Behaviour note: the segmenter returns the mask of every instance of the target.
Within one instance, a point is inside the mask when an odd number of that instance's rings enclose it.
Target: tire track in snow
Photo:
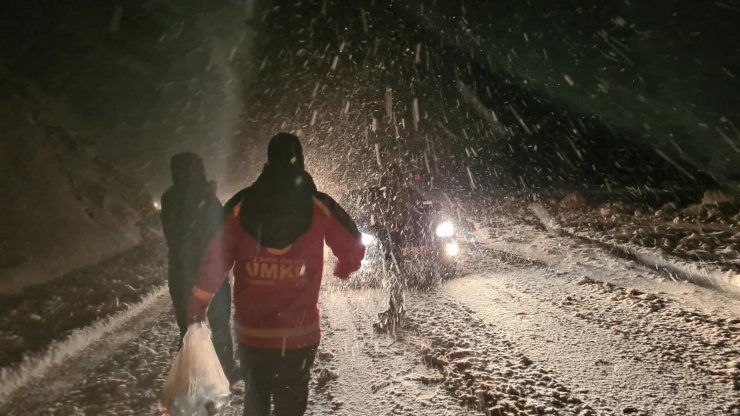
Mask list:
[[[372,327],[378,313],[387,307],[387,292],[379,290],[334,290],[322,294],[322,301],[324,336],[320,354],[330,358],[326,360],[319,360],[315,373],[325,367],[337,375],[337,379],[327,384],[325,390],[316,389],[315,400],[326,404],[315,408],[308,414],[321,415],[327,414],[322,407],[331,409],[329,414],[346,415],[401,415],[418,414],[446,416],[471,414],[468,410],[459,406],[454,398],[445,391],[424,381],[436,377],[436,371],[428,368],[420,360],[419,345],[425,343],[424,339],[407,333],[405,339],[396,339],[384,334],[376,334]]]
[[[652,314],[645,311],[656,305],[649,296],[641,302],[625,302],[621,299],[612,300],[613,293],[599,293],[587,284],[575,284],[579,279],[573,276],[567,277],[544,270],[523,270],[504,274],[492,273],[464,278],[445,285],[444,292],[473,310],[477,316],[500,329],[521,349],[542,365],[555,370],[560,378],[598,408],[599,413],[618,413],[642,410],[655,414],[728,414],[735,411],[738,397],[726,375],[719,383],[705,372],[687,367],[677,356],[695,357],[695,361],[705,363],[717,360],[729,366],[737,351],[728,345],[725,357],[709,348],[697,348],[703,336],[695,333],[695,328],[674,324],[669,314]],[[734,326],[726,326],[721,338],[732,343]],[[628,290],[623,290],[626,299],[631,297]]]
[[[615,296],[632,297],[629,290],[601,293],[601,283],[577,285],[577,271],[553,272],[546,263],[532,263],[497,252],[487,258],[484,249],[480,260],[471,252],[471,263],[493,272],[452,280],[435,292],[408,293],[409,326],[398,340],[374,333],[371,324],[386,305],[386,292],[378,290],[340,290],[328,284],[322,292],[324,338],[313,374],[309,414],[363,415],[408,414],[452,415],[479,414],[577,414],[606,414],[637,410],[639,405],[619,399],[632,396],[651,402],[668,390],[675,409],[689,409],[696,414],[726,414],[734,409],[726,403],[737,395],[727,388],[728,378],[703,392],[700,383],[687,387],[680,384],[687,374],[702,379],[708,372],[682,367],[674,362],[675,353],[659,359],[664,372],[657,375],[658,389],[635,389],[628,370],[640,365],[621,366],[635,356],[654,357],[657,352],[643,348],[644,338],[671,325],[671,318],[646,311],[655,299],[610,300]],[[156,399],[175,353],[176,330],[165,293],[162,300],[111,336],[86,349],[82,360],[75,360],[49,371],[39,392],[30,385],[21,389],[11,404],[0,408],[0,413],[11,415],[135,415],[155,413]],[[727,335],[736,336],[737,324],[714,316],[679,313],[677,319],[687,320],[680,333],[710,331],[697,337],[677,337],[675,343],[661,344],[660,350],[673,350],[685,340],[696,346]],[[712,355],[693,355],[694,346],[685,350],[698,366],[712,362]],[[617,320],[636,329],[627,336],[610,332]],[[705,406],[701,394],[714,398],[718,388],[725,393],[714,408]],[[240,415],[242,398],[238,396],[223,416]],[[672,414],[660,407],[645,408],[657,414]],[[623,384],[610,382],[620,376]]]
[[[591,405],[569,387],[544,365],[540,365],[523,353],[518,345],[510,340],[507,334],[466,307],[460,299],[439,291],[420,294],[409,303],[410,329],[426,335],[430,341],[429,346],[421,349],[422,359],[429,367],[438,369],[440,377],[431,381],[437,383],[458,401],[459,405],[468,408],[476,414],[497,415],[581,414],[586,415],[596,415]]]
[[[378,311],[385,307],[385,293],[381,291],[339,290],[324,290],[322,297],[324,336],[313,372],[308,415],[404,415],[421,413],[442,416],[471,414],[443,390],[424,384],[421,380],[435,374],[419,361],[417,343],[405,343],[373,332],[372,323]],[[51,368],[37,384],[24,386],[0,410],[1,414],[11,416],[63,416],[102,415],[130,416],[156,413],[157,399],[176,352],[177,329],[173,321],[166,292],[154,297],[151,303],[126,323],[122,321],[110,338],[103,338]],[[242,414],[243,393],[239,393],[221,416],[238,416]]]

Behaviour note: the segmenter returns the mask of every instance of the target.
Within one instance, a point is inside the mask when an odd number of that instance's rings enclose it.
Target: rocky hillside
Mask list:
[[[53,102],[15,81],[4,71],[0,71],[0,125],[2,129],[0,144],[0,187],[3,191],[0,207],[0,292],[8,293],[59,276],[68,271],[99,261],[134,245],[143,239],[138,225],[153,211],[151,197],[136,179],[119,173],[116,169],[99,158],[95,141],[65,128],[63,113],[55,108]]]
[[[140,2],[84,0],[72,3],[31,0],[6,7],[0,15],[0,187],[0,294],[54,278],[117,253],[142,241],[140,222],[151,214],[158,229],[152,205],[169,182],[168,160],[174,152],[196,151],[206,158],[209,176],[220,180],[225,166],[219,162],[230,148],[228,144],[236,127],[240,103],[240,82],[231,67],[243,61],[249,43],[244,28],[245,5],[222,0],[148,0]]]

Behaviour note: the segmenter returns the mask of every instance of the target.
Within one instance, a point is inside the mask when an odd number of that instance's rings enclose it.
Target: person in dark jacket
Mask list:
[[[318,191],[311,176],[305,171],[302,148],[298,138],[292,134],[280,133],[271,139],[268,148],[268,162],[256,182],[235,195],[226,205],[230,210],[224,227],[207,249],[188,310],[190,322],[201,322],[227,271],[233,268],[234,279],[235,325],[245,386],[244,416],[268,416],[273,403],[276,416],[301,416],[306,411],[309,389],[310,372],[320,340],[318,300],[322,277],[324,241],[338,259],[333,275],[344,279],[360,268],[365,250],[360,233],[349,215],[329,196]]]
[[[374,324],[376,330],[394,332],[401,324],[405,315],[404,300],[404,288],[408,279],[401,248],[413,216],[415,195],[408,183],[401,169],[396,163],[392,163],[380,179],[380,194],[372,208],[374,214],[378,221],[377,231],[384,255],[384,260],[390,273],[388,282],[389,294],[389,305],[388,309],[378,314],[379,321]]]
[[[215,195],[213,184],[207,181],[203,162],[199,156],[193,153],[187,152],[174,155],[171,159],[170,167],[173,184],[162,196],[160,213],[162,225],[169,252],[169,276],[168,283],[179,331],[179,346],[182,346],[182,341],[188,327],[187,306],[193,286],[197,279],[200,260],[207,246],[223,224],[223,216],[222,205]],[[231,288],[227,278],[218,289],[208,316],[212,332],[214,346],[226,375],[231,379],[235,376],[236,368],[229,317],[231,313]]]

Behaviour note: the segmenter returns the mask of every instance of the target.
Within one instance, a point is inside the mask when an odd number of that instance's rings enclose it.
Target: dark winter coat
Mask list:
[[[203,253],[208,244],[223,224],[222,204],[212,192],[205,178],[205,173],[199,158],[183,158],[173,157],[172,168],[173,185],[162,194],[160,215],[163,229],[169,252],[170,268],[170,278],[191,284],[196,280],[198,266]]]

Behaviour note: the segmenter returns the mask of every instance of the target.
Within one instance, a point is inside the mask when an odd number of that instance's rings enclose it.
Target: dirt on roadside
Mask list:
[[[630,244],[659,250],[665,254],[688,260],[711,264],[727,271],[740,272],[740,205],[731,201],[706,201],[680,208],[674,203],[667,203],[657,209],[636,203],[610,202],[595,206],[584,204],[577,206],[567,205],[565,199],[559,203],[550,200],[546,207],[549,212],[563,227],[578,233],[587,234],[603,242],[618,244]]]

